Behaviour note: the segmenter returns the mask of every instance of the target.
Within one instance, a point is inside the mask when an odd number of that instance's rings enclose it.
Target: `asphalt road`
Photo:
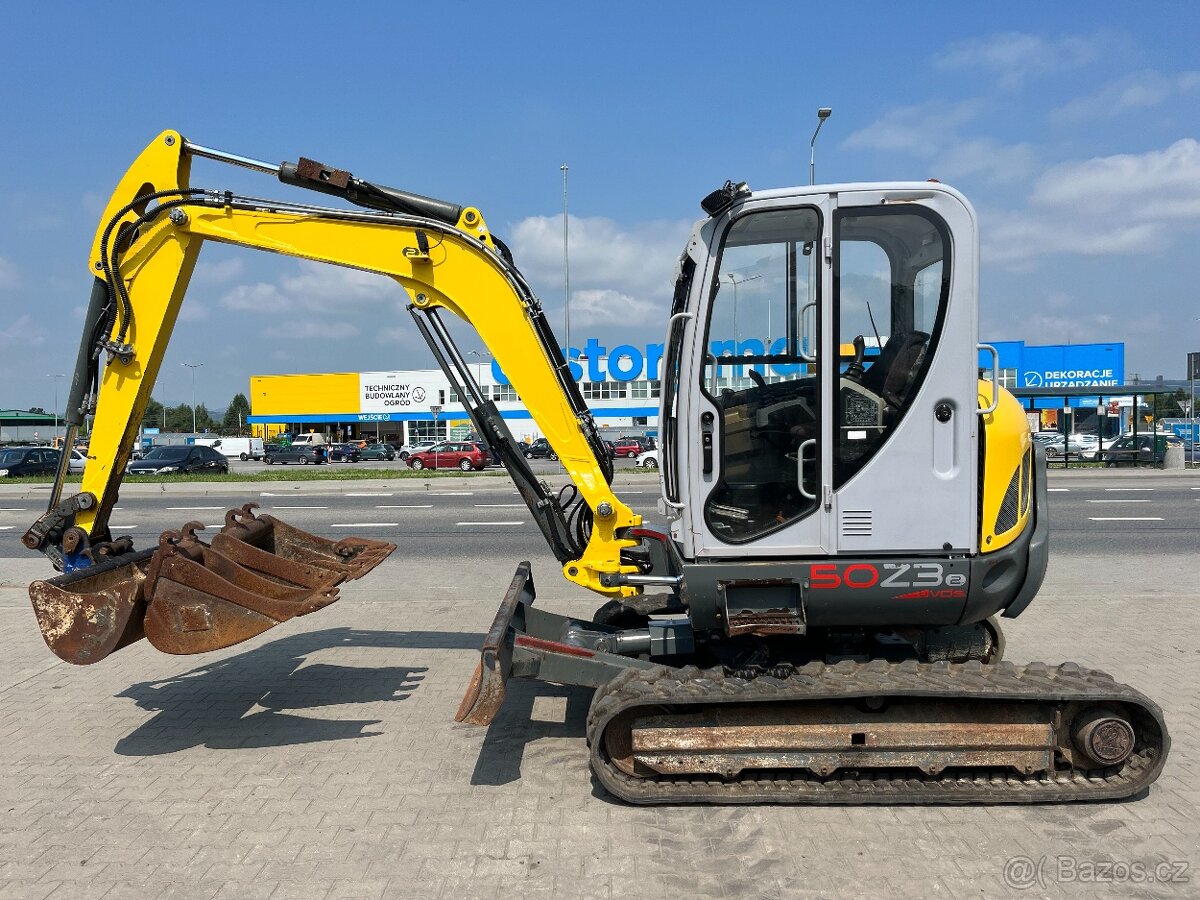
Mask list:
[[[294,489],[270,485],[242,485],[227,492],[204,485],[174,486],[165,494],[152,485],[125,491],[112,519],[114,536],[131,535],[139,548],[149,546],[162,531],[197,519],[214,530],[221,526],[224,510],[253,500],[262,510],[320,535],[354,534],[397,541],[409,558],[471,558],[483,554],[525,558],[546,552],[544,543],[526,508],[509,481],[500,478],[477,476],[448,482],[380,488],[369,482],[311,482]],[[1050,472],[1051,552],[1115,556],[1164,552],[1200,553],[1200,473],[1170,474],[1145,471]],[[20,495],[0,493],[0,558],[27,557],[19,537],[40,511],[44,487]],[[656,504],[659,489],[654,475],[646,474],[617,493],[650,523],[659,521]],[[553,463],[539,463],[547,476],[562,469]]]

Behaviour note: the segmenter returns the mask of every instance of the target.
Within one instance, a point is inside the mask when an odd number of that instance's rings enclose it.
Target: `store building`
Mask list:
[[[250,382],[251,424],[266,439],[280,433],[325,432],[333,441],[354,438],[378,439],[399,444],[425,439],[462,438],[473,430],[463,406],[440,369],[395,371],[251,376]],[[579,350],[572,348],[570,367],[603,435],[657,434],[663,344],[605,346],[590,337]],[[1098,388],[1125,383],[1123,343],[1028,346],[1023,341],[997,342],[1000,384],[1008,388],[1094,385]],[[535,422],[500,369],[485,353],[469,366],[485,393],[494,401],[516,438],[523,440],[541,436]],[[1029,399],[1027,408],[1045,412],[1037,427],[1053,427],[1056,413],[1066,405],[1094,414],[1099,398],[1071,398],[1067,404],[1052,398]],[[755,368],[768,382],[794,376],[795,365],[728,367],[729,375],[720,379],[718,387],[750,385],[745,369]],[[750,339],[738,348],[742,354],[764,354],[762,342]],[[990,378],[992,362],[989,354],[981,353],[979,367]],[[727,347],[714,347],[715,355],[728,355]]]

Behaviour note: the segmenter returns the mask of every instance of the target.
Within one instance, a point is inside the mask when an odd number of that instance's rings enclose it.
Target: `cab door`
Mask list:
[[[686,510],[690,548],[696,557],[825,555],[829,550],[829,514],[822,492],[830,477],[828,388],[829,321],[824,311],[831,286],[828,258],[828,228],[834,205],[827,194],[748,203],[727,221],[712,224],[706,276],[693,327],[690,384],[680,395],[691,449]]]

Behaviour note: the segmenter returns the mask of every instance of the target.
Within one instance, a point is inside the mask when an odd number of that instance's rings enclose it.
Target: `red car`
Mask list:
[[[615,443],[615,457],[622,457],[635,458],[649,448],[647,444],[644,440],[636,438],[620,438]]]
[[[408,465],[415,470],[457,467],[463,471],[483,470],[489,461],[489,453],[480,445],[469,442],[443,442],[427,449],[413,454],[408,458]]]

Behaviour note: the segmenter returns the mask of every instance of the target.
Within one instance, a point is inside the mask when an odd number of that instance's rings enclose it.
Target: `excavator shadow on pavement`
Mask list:
[[[301,710],[402,700],[419,687],[428,669],[414,666],[343,666],[324,663],[304,664],[312,654],[331,649],[477,649],[482,636],[471,633],[431,631],[395,632],[334,628],[293,635],[162,680],[136,683],[116,696],[132,699],[139,707],[158,714],[118,741],[114,751],[123,756],[158,756],[200,746],[216,749],[268,747],[371,737],[382,733],[368,728],[378,725],[382,719],[321,718],[295,714]]]
[[[471,785],[501,786],[523,779],[521,767],[528,746],[539,739],[571,738],[570,756],[578,759],[578,745],[586,732],[586,718],[594,691],[590,688],[514,679],[508,682],[505,702],[488,728],[471,777]]]

